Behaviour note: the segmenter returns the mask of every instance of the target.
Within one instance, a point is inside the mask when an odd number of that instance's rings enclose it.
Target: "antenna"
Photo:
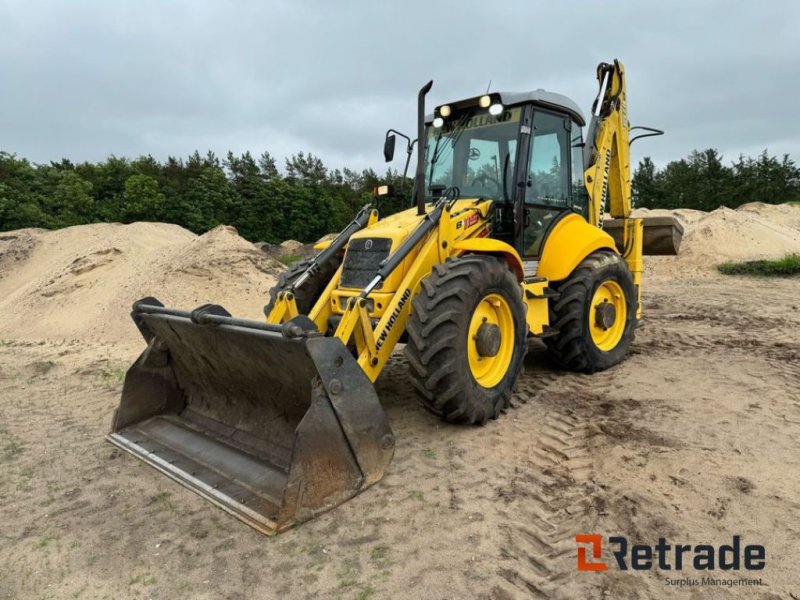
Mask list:
[[[492,81],[490,78],[488,85],[487,84],[487,89],[485,93],[488,94],[492,83]]]

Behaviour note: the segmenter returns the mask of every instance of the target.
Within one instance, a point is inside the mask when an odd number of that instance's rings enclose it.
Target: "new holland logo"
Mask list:
[[[611,158],[611,150],[609,149],[606,153],[603,179],[603,183],[601,199],[601,207],[606,207],[606,202],[608,190],[608,183],[610,166]]]
[[[406,289],[401,296],[397,306],[389,317],[387,324],[376,342],[376,349],[380,349],[385,342],[388,335],[399,317],[399,316],[402,311],[404,306],[410,297],[411,293],[409,289]]]

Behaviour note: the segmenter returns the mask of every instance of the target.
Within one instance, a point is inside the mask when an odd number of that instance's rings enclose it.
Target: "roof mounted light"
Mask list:
[[[439,109],[439,114],[440,116],[445,118],[450,116],[452,111],[451,112],[451,107],[448,105],[442,105]]]
[[[491,115],[496,116],[500,115],[503,111],[504,108],[502,104],[498,103],[495,103],[490,106],[488,111]]]
[[[491,103],[491,98],[489,95],[485,95],[479,98],[479,106],[482,108],[486,108],[490,107]]]
[[[444,123],[444,120],[440,117],[435,117],[433,121],[433,127],[438,129],[442,127]]]

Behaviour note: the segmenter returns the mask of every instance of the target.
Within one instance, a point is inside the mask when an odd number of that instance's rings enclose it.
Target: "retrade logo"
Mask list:
[[[710,544],[691,544],[671,543],[665,537],[660,537],[655,545],[639,544],[630,544],[625,536],[610,536],[608,542],[616,567],[620,570],[650,570],[657,568],[662,571],[671,570],[679,571],[689,568],[699,571],[713,571],[718,569],[724,571],[754,570],[759,571],[766,567],[766,548],[759,544],[742,545],[741,536],[734,535],[730,544],[724,544],[717,546]],[[577,571],[606,571],[610,568],[603,558],[603,539],[601,534],[577,534],[575,538],[577,545]]]
[[[603,562],[594,562],[589,560],[587,556],[588,547],[579,545],[577,557],[577,567],[579,571],[608,571],[608,566]],[[602,558],[602,536],[599,534],[578,534],[575,537],[577,544],[589,544],[591,551],[591,558],[596,561]]]

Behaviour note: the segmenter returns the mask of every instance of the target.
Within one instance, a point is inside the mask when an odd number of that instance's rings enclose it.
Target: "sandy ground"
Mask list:
[[[553,371],[539,345],[532,344],[511,412],[484,427],[450,427],[424,411],[406,385],[404,359],[397,353],[379,381],[378,390],[398,439],[395,458],[382,482],[342,506],[274,539],[262,536],[103,440],[119,397],[124,371],[143,348],[127,313],[133,299],[153,293],[172,306],[218,301],[242,315],[257,318],[279,266],[224,227],[201,237],[163,224],[100,225],[49,232],[32,230],[0,234],[0,448],[0,598],[662,598],[800,598],[800,580],[795,561],[800,504],[800,281],[723,277],[710,266],[727,250],[702,249],[703,239],[721,245],[719,229],[755,218],[783,237],[759,240],[754,258],[800,248],[799,208],[774,214],[762,207],[691,216],[684,257],[650,261],[644,296],[645,316],[628,361],[593,377]],[[576,533],[628,536],[632,543],[655,544],[660,536],[677,543],[729,543],[734,534],[768,549],[762,587],[729,589],[698,587],[677,589],[664,583],[676,571],[576,572]],[[701,236],[697,222],[713,229]],[[690,275],[677,277],[681,262]],[[703,575],[690,569],[683,577]]]

